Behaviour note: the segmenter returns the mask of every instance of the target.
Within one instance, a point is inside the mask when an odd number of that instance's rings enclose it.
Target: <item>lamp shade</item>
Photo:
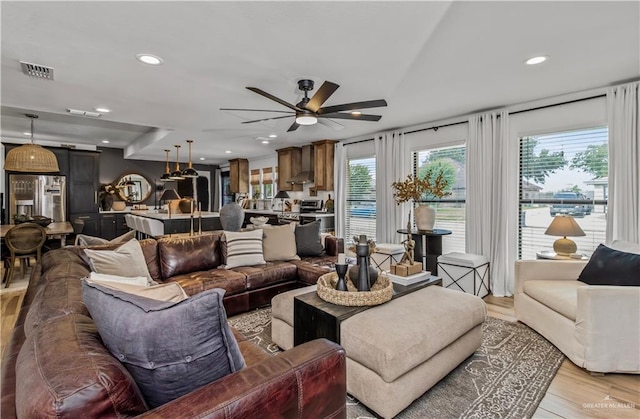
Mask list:
[[[39,173],[44,173],[59,172],[59,168],[56,156],[53,152],[42,147],[36,144],[25,144],[9,150],[5,158],[4,169],[8,171]]]
[[[280,191],[276,194],[275,198],[280,199],[286,199],[290,198],[289,194],[285,191]]]
[[[161,201],[166,201],[177,200],[181,199],[177,192],[173,189],[168,189],[164,190],[162,195],[160,198]]]
[[[556,215],[549,226],[545,232],[545,235],[570,237],[577,236],[584,236],[586,235],[578,224],[573,217],[569,216],[561,215]]]

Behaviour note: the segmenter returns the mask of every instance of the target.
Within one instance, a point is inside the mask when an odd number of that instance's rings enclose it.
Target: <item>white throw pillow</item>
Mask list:
[[[102,274],[131,277],[142,276],[147,278],[149,286],[155,283],[149,273],[142,249],[138,241],[133,239],[114,250],[97,250],[85,249],[84,251],[90,259],[90,266],[93,271]]]
[[[116,275],[104,274],[99,273],[95,272],[90,272],[90,276],[89,279],[93,281],[102,283],[104,282],[119,283],[132,285],[143,286],[149,286],[149,282],[147,278],[143,276],[128,277]]]
[[[226,252],[226,265],[222,266],[226,269],[242,266],[248,266],[265,264],[263,252],[263,230],[259,229],[253,231],[241,232],[231,232],[225,231],[224,236]]]
[[[263,244],[264,257],[265,261],[279,261],[300,260],[300,258],[297,254],[297,250],[295,236],[295,224],[291,223],[280,226],[275,226],[270,228],[264,229]]]

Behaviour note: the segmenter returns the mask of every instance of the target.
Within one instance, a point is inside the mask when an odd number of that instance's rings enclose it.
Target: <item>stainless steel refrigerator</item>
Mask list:
[[[14,215],[25,215],[30,216],[39,215],[51,218],[55,222],[66,221],[66,181],[65,176],[39,175],[15,174],[9,174],[9,212],[10,222],[12,222]]]

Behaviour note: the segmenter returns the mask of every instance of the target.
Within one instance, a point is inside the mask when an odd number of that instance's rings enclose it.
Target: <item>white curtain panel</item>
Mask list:
[[[623,240],[636,243],[640,243],[640,158],[639,117],[640,101],[638,93],[639,83],[635,82],[610,88],[607,93],[607,110],[609,134],[609,171],[608,180],[609,184],[606,239],[607,243],[617,240]]]
[[[466,252],[486,256],[490,262],[491,289],[494,296],[511,296],[513,291],[513,280],[511,275],[509,249],[510,243],[508,231],[509,222],[508,171],[509,148],[508,139],[508,113],[502,111],[499,115],[494,112],[469,118],[469,130],[467,150],[467,179]]]
[[[376,175],[376,199],[377,203],[376,236],[378,243],[400,243],[398,229],[406,227],[410,207],[407,203],[399,205],[396,204],[391,186],[393,182],[403,180],[410,172],[407,166],[409,152],[406,148],[405,136],[403,132],[394,131],[375,135]]]
[[[335,198],[334,203],[335,223],[336,233],[337,237],[344,238],[345,236],[346,194],[347,172],[347,168],[346,147],[341,142],[334,144],[334,186]]]

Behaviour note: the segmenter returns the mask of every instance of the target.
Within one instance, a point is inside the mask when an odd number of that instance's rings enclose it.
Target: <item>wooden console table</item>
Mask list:
[[[325,338],[340,344],[340,323],[347,318],[377,306],[366,306],[362,307],[342,306],[323,301],[315,291],[294,297],[294,346],[319,338]],[[432,275],[428,280],[413,285],[405,286],[393,283],[394,291],[393,299],[432,285],[442,285],[442,279]]]
[[[442,236],[453,234],[450,230],[439,229],[429,230],[415,230],[399,229],[397,232],[405,235],[410,233],[415,243],[414,256],[414,260],[423,263],[424,271],[429,271],[434,275],[438,275],[437,264],[437,259],[442,253]]]

